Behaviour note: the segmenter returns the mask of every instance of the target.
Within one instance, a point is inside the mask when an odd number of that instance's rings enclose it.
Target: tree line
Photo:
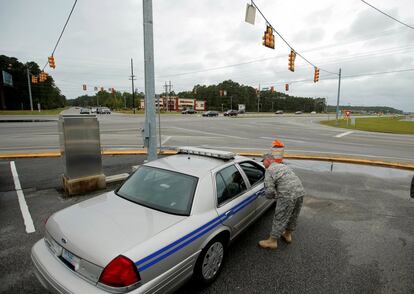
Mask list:
[[[302,111],[307,112],[317,111],[318,112],[324,112],[326,109],[326,98],[297,97],[288,95],[288,94],[276,91],[271,91],[271,89],[263,90],[259,92],[253,87],[240,84],[231,80],[227,80],[215,85],[195,85],[192,91],[186,91],[178,93],[178,96],[187,98],[194,97],[201,100],[206,100],[208,110],[214,110],[218,111],[230,109],[237,109],[238,104],[244,104],[248,112],[260,111],[263,112],[270,112],[278,110],[282,110],[288,112]],[[220,96],[220,91],[226,91],[226,96]]]
[[[261,90],[259,96],[254,87],[239,84],[230,80],[214,85],[198,85],[194,86],[192,91],[183,91],[178,93],[172,92],[168,94],[171,96],[177,96],[181,98],[190,98],[200,100],[205,100],[207,105],[207,110],[214,110],[219,111],[231,109],[238,109],[238,104],[245,104],[246,111],[253,112],[259,110],[262,112],[269,112],[279,110],[290,112],[300,111],[309,112],[313,111],[322,112],[326,111],[326,99],[322,98],[295,97],[280,92],[267,90],[262,92]],[[113,93],[104,91],[98,91],[95,95],[84,95],[72,100],[68,100],[68,104],[72,106],[105,106],[113,109],[132,108],[132,94],[125,92],[122,93],[117,91]],[[135,94],[135,107],[139,109],[139,101],[145,97],[143,92]],[[220,96],[220,90],[226,91],[226,96]]]
[[[39,65],[35,62],[20,63],[17,58],[0,55],[0,72],[6,72],[12,76],[13,86],[3,84],[2,79],[0,82],[0,109],[16,110],[25,109],[30,109],[29,91],[27,77],[27,68],[31,75],[39,76],[41,70]],[[31,84],[32,99],[34,108],[37,109],[37,104],[39,103],[42,109],[51,109],[63,107],[66,105],[66,99],[64,95],[62,95],[60,89],[56,86],[52,76],[48,75],[45,81],[39,83]]]
[[[105,91],[106,90],[101,90],[94,95],[84,95],[80,96],[75,99],[68,100],[68,106],[80,106],[84,107],[99,106],[103,106],[108,107],[111,109],[120,109],[124,108],[131,109],[133,108],[133,98],[131,93],[125,92],[114,91],[114,93]],[[135,108],[139,109],[140,100],[144,98],[144,94],[141,92],[135,94],[134,104]]]

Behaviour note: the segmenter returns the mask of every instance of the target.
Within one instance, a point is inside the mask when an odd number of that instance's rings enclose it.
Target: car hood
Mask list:
[[[113,191],[100,196],[81,202],[56,213],[49,218],[46,225],[46,229],[53,239],[65,248],[76,255],[97,265],[104,267],[115,257],[133,247],[138,245],[171,226],[181,221],[187,217],[172,215],[148,208],[119,197]]]

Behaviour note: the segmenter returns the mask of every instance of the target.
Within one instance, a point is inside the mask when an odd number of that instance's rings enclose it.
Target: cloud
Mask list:
[[[198,0],[158,0],[153,2],[153,17],[156,91],[160,92],[165,81],[171,80],[176,91],[192,89],[194,84],[210,84],[229,79],[252,86],[274,86],[282,90],[284,83],[305,79],[310,81],[291,84],[290,94],[315,97],[327,97],[330,104],[336,101],[337,79],[322,72],[320,83],[313,84],[313,68],[301,59],[297,59],[295,73],[287,71],[287,57],[290,50],[277,36],[275,51],[261,45],[266,22],[257,13],[255,26],[244,23],[246,1]],[[412,31],[389,19],[357,1],[336,1],[326,0],[304,1],[256,1],[267,18],[293,47],[308,59],[324,69],[335,72],[342,68],[344,75],[409,68],[414,68]],[[144,90],[144,75],[142,1],[130,0],[119,1],[103,0],[79,1],[56,53],[56,70],[49,70],[64,95],[71,99],[83,94],[82,84],[110,87],[130,92],[130,59],[134,58],[134,68],[138,90]],[[33,60],[43,65],[51,51],[73,3],[69,0],[56,1],[48,0],[37,2],[21,0],[0,1],[0,17],[2,25],[0,54],[15,56],[23,62]],[[384,104],[414,111],[411,86],[413,77],[411,72],[399,74],[348,79],[343,79],[343,92],[344,102],[380,105]],[[396,17],[413,25],[414,2],[410,0],[401,0],[396,4],[383,0],[377,0],[377,5]],[[239,63],[247,63],[232,67],[226,66]],[[174,75],[181,73],[191,73],[186,75]],[[205,70],[220,67],[216,70]]]

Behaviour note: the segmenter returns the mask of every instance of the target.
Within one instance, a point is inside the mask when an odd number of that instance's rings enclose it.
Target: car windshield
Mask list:
[[[193,197],[198,179],[192,176],[157,168],[142,166],[116,191],[117,195],[141,205],[168,213],[183,215],[189,215],[190,213]]]

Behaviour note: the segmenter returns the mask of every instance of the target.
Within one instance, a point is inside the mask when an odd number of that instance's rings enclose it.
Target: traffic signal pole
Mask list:
[[[339,108],[340,94],[341,78],[341,68],[339,69],[338,80],[338,92],[337,97],[336,114],[336,125],[339,125],[339,120],[338,122],[339,116]]]
[[[32,95],[31,86],[30,73],[28,68],[26,68],[27,72],[27,76],[28,86],[29,95],[30,103],[31,111],[33,111],[33,106]]]
[[[155,90],[154,67],[153,29],[152,0],[143,0],[143,21],[144,43],[144,56],[145,78],[145,116],[144,137],[148,153],[148,162],[157,159],[156,125],[155,106]]]

